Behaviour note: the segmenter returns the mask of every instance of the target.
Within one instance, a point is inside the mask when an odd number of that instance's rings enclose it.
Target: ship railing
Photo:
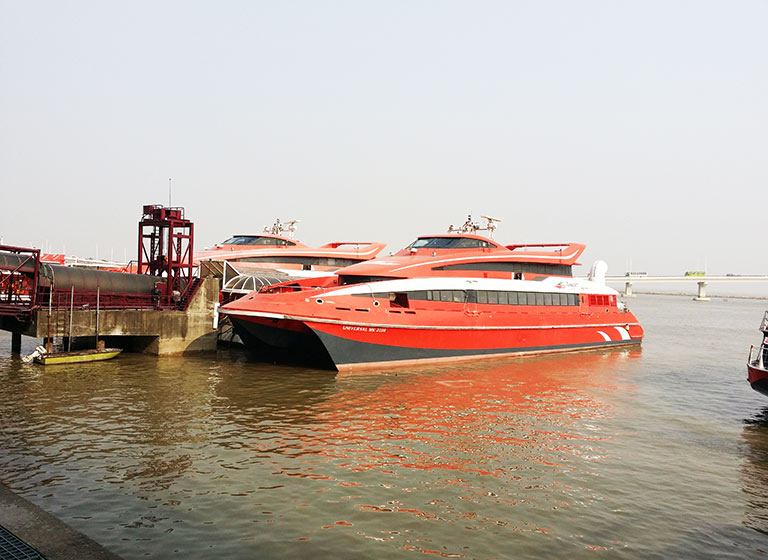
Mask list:
[[[748,360],[749,365],[761,369],[768,369],[765,364],[768,360],[768,344],[763,343],[757,346],[752,345],[750,349]]]

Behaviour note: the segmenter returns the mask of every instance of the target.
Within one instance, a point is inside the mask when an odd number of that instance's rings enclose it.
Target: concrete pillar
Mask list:
[[[697,297],[693,297],[694,301],[710,301],[710,298],[706,297],[706,287],[707,283],[701,280],[698,284],[698,293]]]
[[[633,294],[632,289],[632,283],[630,282],[626,282],[625,285],[625,290],[623,296],[624,297],[628,298],[632,298],[637,297]]]
[[[21,350],[21,333],[16,332],[12,332],[11,348],[11,352],[15,354],[20,354]]]

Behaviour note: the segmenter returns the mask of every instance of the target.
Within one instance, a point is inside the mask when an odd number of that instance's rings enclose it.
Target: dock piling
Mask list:
[[[12,332],[11,345],[11,352],[14,354],[21,354],[21,336],[22,336],[20,332]]]

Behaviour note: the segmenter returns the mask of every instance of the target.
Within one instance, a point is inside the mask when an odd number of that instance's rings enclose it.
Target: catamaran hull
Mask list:
[[[296,356],[313,357],[323,359],[340,371],[369,368],[392,367],[413,364],[557,352],[565,352],[639,345],[642,337],[639,325],[573,325],[530,327],[513,326],[496,328],[434,327],[400,327],[352,324],[340,322],[305,321],[287,318],[243,317],[232,316],[233,325],[242,338],[256,350],[268,349]]]
[[[267,359],[275,359],[288,362],[309,363],[327,367],[332,367],[329,356],[319,339],[312,330],[300,323],[292,321],[265,319],[246,320],[235,316],[230,316],[235,333],[239,335],[246,347],[257,356],[261,356]]]

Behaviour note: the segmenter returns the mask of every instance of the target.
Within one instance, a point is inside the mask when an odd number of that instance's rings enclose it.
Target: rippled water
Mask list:
[[[768,399],[749,389],[744,365],[750,344],[757,343],[765,301],[730,299],[697,304],[683,297],[643,296],[629,303],[647,331],[642,350],[589,353],[351,374],[252,363],[243,352],[221,351],[215,356],[169,360],[131,354],[100,364],[48,367],[24,365],[10,355],[10,336],[0,334],[0,481],[125,558],[292,558],[412,558],[424,553],[452,558],[572,557],[577,558],[761,557],[768,552]],[[36,342],[24,339],[26,353]]]

